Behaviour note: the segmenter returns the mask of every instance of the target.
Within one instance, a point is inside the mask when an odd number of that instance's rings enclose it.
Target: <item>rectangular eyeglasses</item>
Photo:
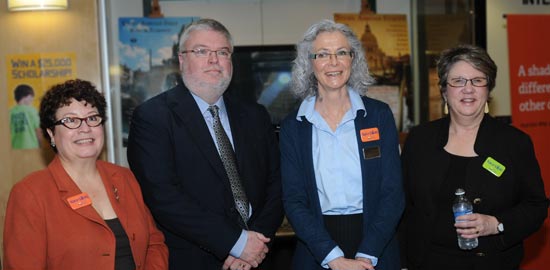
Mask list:
[[[459,77],[460,78],[453,78],[449,80],[448,80],[447,84],[450,86],[455,87],[464,87],[467,85],[468,81],[470,82],[472,86],[480,87],[484,87],[488,85],[488,81],[487,78],[483,77],[478,77],[470,79],[467,79]]]
[[[309,55],[309,59],[325,60],[329,60],[333,55],[336,59],[340,60],[352,58],[354,54],[353,52],[344,50],[342,50],[335,53],[319,52],[321,53],[310,53]]]
[[[197,48],[199,49],[195,49],[182,51],[179,53],[183,54],[192,52],[196,57],[204,58],[208,57],[213,53],[218,57],[227,59],[231,57],[232,52],[227,49],[212,50],[204,48]]]

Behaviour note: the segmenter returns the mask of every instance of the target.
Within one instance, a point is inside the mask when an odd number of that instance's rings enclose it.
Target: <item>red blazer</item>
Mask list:
[[[9,197],[5,219],[4,238],[4,269],[77,269],[82,270],[113,269],[115,257],[115,237],[108,226],[91,205],[86,206],[73,210],[67,199],[82,193],[61,165],[60,159],[56,157],[46,169],[32,173],[14,186]],[[157,229],[148,208],[144,205],[140,188],[130,170],[104,161],[97,161],[96,163],[111,203],[128,236],[137,269],[168,269],[168,253],[163,234]]]

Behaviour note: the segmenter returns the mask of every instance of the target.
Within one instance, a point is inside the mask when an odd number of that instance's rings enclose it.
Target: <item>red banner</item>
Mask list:
[[[533,141],[537,157],[545,184],[546,194],[549,194],[550,186],[550,50],[550,15],[508,15],[507,20],[509,55],[511,103],[512,121],[513,125],[529,134]],[[550,222],[547,218],[543,227],[526,241],[525,256],[522,268],[528,270],[549,269],[550,261]]]

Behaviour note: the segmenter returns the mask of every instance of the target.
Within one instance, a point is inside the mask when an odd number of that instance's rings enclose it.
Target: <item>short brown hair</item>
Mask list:
[[[463,61],[467,62],[479,71],[485,74],[488,82],[487,87],[490,93],[496,85],[497,66],[485,50],[477,46],[462,44],[450,49],[444,50],[441,54],[437,63],[437,71],[438,73],[440,90],[442,95],[447,91],[447,85],[448,75],[451,68],[456,62]]]

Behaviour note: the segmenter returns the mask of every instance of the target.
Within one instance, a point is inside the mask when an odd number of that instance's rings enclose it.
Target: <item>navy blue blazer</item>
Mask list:
[[[360,115],[354,120],[356,129],[363,183],[363,238],[357,251],[378,257],[377,270],[400,269],[399,252],[395,236],[396,228],[404,208],[404,196],[402,183],[397,131],[392,113],[388,105],[382,102],[366,97],[362,97],[366,110],[366,118]],[[296,119],[297,111],[288,116],[282,123],[280,137],[281,159],[281,169],[283,188],[283,204],[288,218],[299,240],[296,249],[293,260],[293,269],[299,270],[322,269],[321,262],[337,244],[331,238],[324,225],[317,189],[312,154],[312,124],[303,117],[301,122]],[[379,140],[365,142],[361,141],[361,129],[378,128],[380,136]],[[379,146],[381,157],[365,159],[364,150],[373,149]]]
[[[235,206],[228,178],[214,142],[199,108],[188,89],[181,84],[147,101],[135,109],[130,130],[127,155],[130,166],[142,188],[144,198],[165,237],[170,253],[170,269],[220,269],[224,260],[240,235],[239,216]],[[249,228],[272,238],[282,221],[283,213],[281,194],[279,155],[275,133],[268,114],[264,107],[257,104],[242,103],[224,95],[224,100],[228,114],[240,176],[253,211],[248,223]]]

